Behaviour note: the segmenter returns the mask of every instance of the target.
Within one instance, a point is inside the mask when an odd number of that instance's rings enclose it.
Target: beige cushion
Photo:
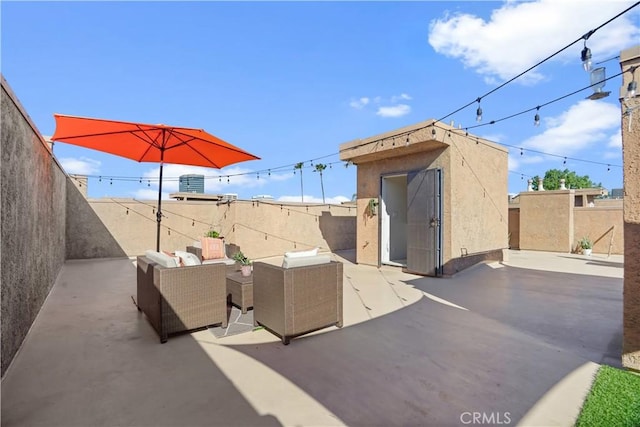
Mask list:
[[[180,257],[184,266],[192,266],[201,265],[201,262],[199,258],[194,254],[189,252],[176,250],[175,252],[174,252],[176,256]]]
[[[301,257],[314,256],[318,255],[319,248],[317,247],[310,250],[300,251],[289,252],[285,252],[285,256],[290,258]]]
[[[331,262],[331,258],[329,255],[323,254],[313,256],[295,257],[290,257],[285,254],[282,265],[283,268],[289,268],[307,266],[314,265],[323,264]]]
[[[164,253],[151,250],[145,251],[145,256],[152,261],[164,267],[169,268],[173,268],[179,266],[178,262],[175,257],[170,256]]]
[[[232,259],[228,258],[224,257],[226,258],[220,258],[207,260],[203,260],[201,264],[208,264],[223,263],[226,265],[232,265],[236,263],[236,261]]]

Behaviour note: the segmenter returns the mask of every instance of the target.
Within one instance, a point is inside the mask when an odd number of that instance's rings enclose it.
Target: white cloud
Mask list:
[[[187,174],[197,174],[204,175],[205,179],[205,194],[214,194],[232,192],[238,192],[236,187],[249,188],[259,188],[264,186],[273,181],[282,181],[293,178],[293,174],[279,173],[273,173],[270,175],[266,172],[260,173],[258,179],[258,174],[250,169],[239,166],[234,166],[222,169],[216,169],[193,166],[170,164],[165,164],[163,168],[163,192],[171,193],[179,191],[179,176]],[[156,187],[156,199],[157,194],[159,171],[159,164],[143,174],[143,180],[150,179],[151,188]]]
[[[59,159],[60,162],[63,168],[68,174],[89,175],[97,175],[100,169],[101,163],[100,161],[82,157],[80,158],[63,158]]]
[[[619,128],[618,131],[614,134],[610,136],[607,146],[609,147],[616,148],[622,148],[622,138],[621,131]]]
[[[603,156],[603,158],[608,159],[621,159],[621,152],[617,151],[619,152],[605,152]]]
[[[138,200],[144,200],[157,201],[158,195],[158,191],[156,188],[155,190],[148,188],[144,189],[140,189],[132,192],[132,197]],[[169,200],[169,193],[163,191],[162,196],[162,200]]]
[[[391,103],[395,103],[399,101],[406,100],[411,100],[412,98],[411,96],[405,93],[403,93],[399,95],[395,95],[391,97]]]
[[[430,23],[428,40],[436,52],[460,60],[465,66],[473,69],[491,83],[497,78],[506,81],[600,25],[603,21],[617,15],[634,1],[579,1],[538,0],[530,2],[507,1],[498,9],[494,10],[487,21],[475,15],[459,13],[447,15]],[[588,39],[587,46],[591,49],[594,62],[619,54],[620,50],[635,44],[640,36],[640,28],[637,24],[637,12],[631,11],[601,28]],[[577,43],[552,59],[556,61],[570,61],[578,63],[583,44]],[[533,83],[545,77],[534,69],[516,81],[523,83]]]
[[[508,170],[515,171],[519,168],[520,164],[519,158],[513,155],[509,154],[508,157]]]
[[[520,146],[558,155],[570,155],[581,150],[607,140],[609,132],[620,126],[620,113],[618,108],[609,103],[586,100],[582,100],[557,117],[549,117],[544,121],[547,128],[544,132],[524,141]]]
[[[343,202],[349,201],[350,199],[344,196],[337,196],[333,197],[325,197],[325,204],[340,204]],[[312,196],[308,195],[304,195],[304,203],[323,204],[322,197]],[[301,202],[301,195],[295,196],[282,196],[277,199],[277,201],[286,202]]]
[[[405,104],[398,104],[399,101],[408,101],[412,99],[412,97],[404,92],[399,95],[393,95],[386,101],[379,96],[373,97],[373,104],[379,105],[382,103],[396,104],[397,105],[379,107],[376,114],[383,117],[398,117],[406,115],[411,111],[411,107]],[[371,98],[367,97],[362,97],[358,99],[352,99],[349,105],[353,108],[360,110],[372,102]]]
[[[405,104],[398,104],[398,105],[386,107],[379,107],[376,114],[382,117],[400,117],[409,114],[411,110],[411,107]]]
[[[352,100],[349,105],[353,108],[357,109],[361,109],[368,104],[369,104],[370,100],[370,99],[366,97],[362,97],[356,100]]]

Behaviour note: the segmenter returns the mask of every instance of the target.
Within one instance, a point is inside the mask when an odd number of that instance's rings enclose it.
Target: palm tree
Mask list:
[[[303,182],[302,171],[304,164],[304,162],[298,162],[300,163],[296,163],[294,167],[294,172],[295,174],[295,170],[298,169],[300,170],[301,190],[301,201],[304,202],[303,187]]]
[[[323,205],[325,202],[325,197],[323,183],[323,177],[322,179],[323,174],[323,170],[325,170],[327,165],[319,163],[315,165],[315,172],[319,172],[320,176],[322,193]]]

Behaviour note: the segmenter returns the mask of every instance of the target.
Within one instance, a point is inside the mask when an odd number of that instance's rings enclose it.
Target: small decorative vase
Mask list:
[[[588,249],[583,249],[583,254],[587,256],[591,256],[592,252],[592,249],[590,248]]]
[[[251,265],[242,265],[241,268],[241,272],[242,276],[247,277],[251,275],[252,270]]]

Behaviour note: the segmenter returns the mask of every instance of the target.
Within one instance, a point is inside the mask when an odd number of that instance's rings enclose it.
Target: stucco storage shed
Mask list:
[[[409,272],[432,276],[451,275],[482,260],[501,260],[508,243],[508,151],[500,145],[435,120],[428,120],[420,123],[378,135],[345,143],[340,145],[340,158],[357,166],[357,214],[356,262],[360,264],[402,266]]]

